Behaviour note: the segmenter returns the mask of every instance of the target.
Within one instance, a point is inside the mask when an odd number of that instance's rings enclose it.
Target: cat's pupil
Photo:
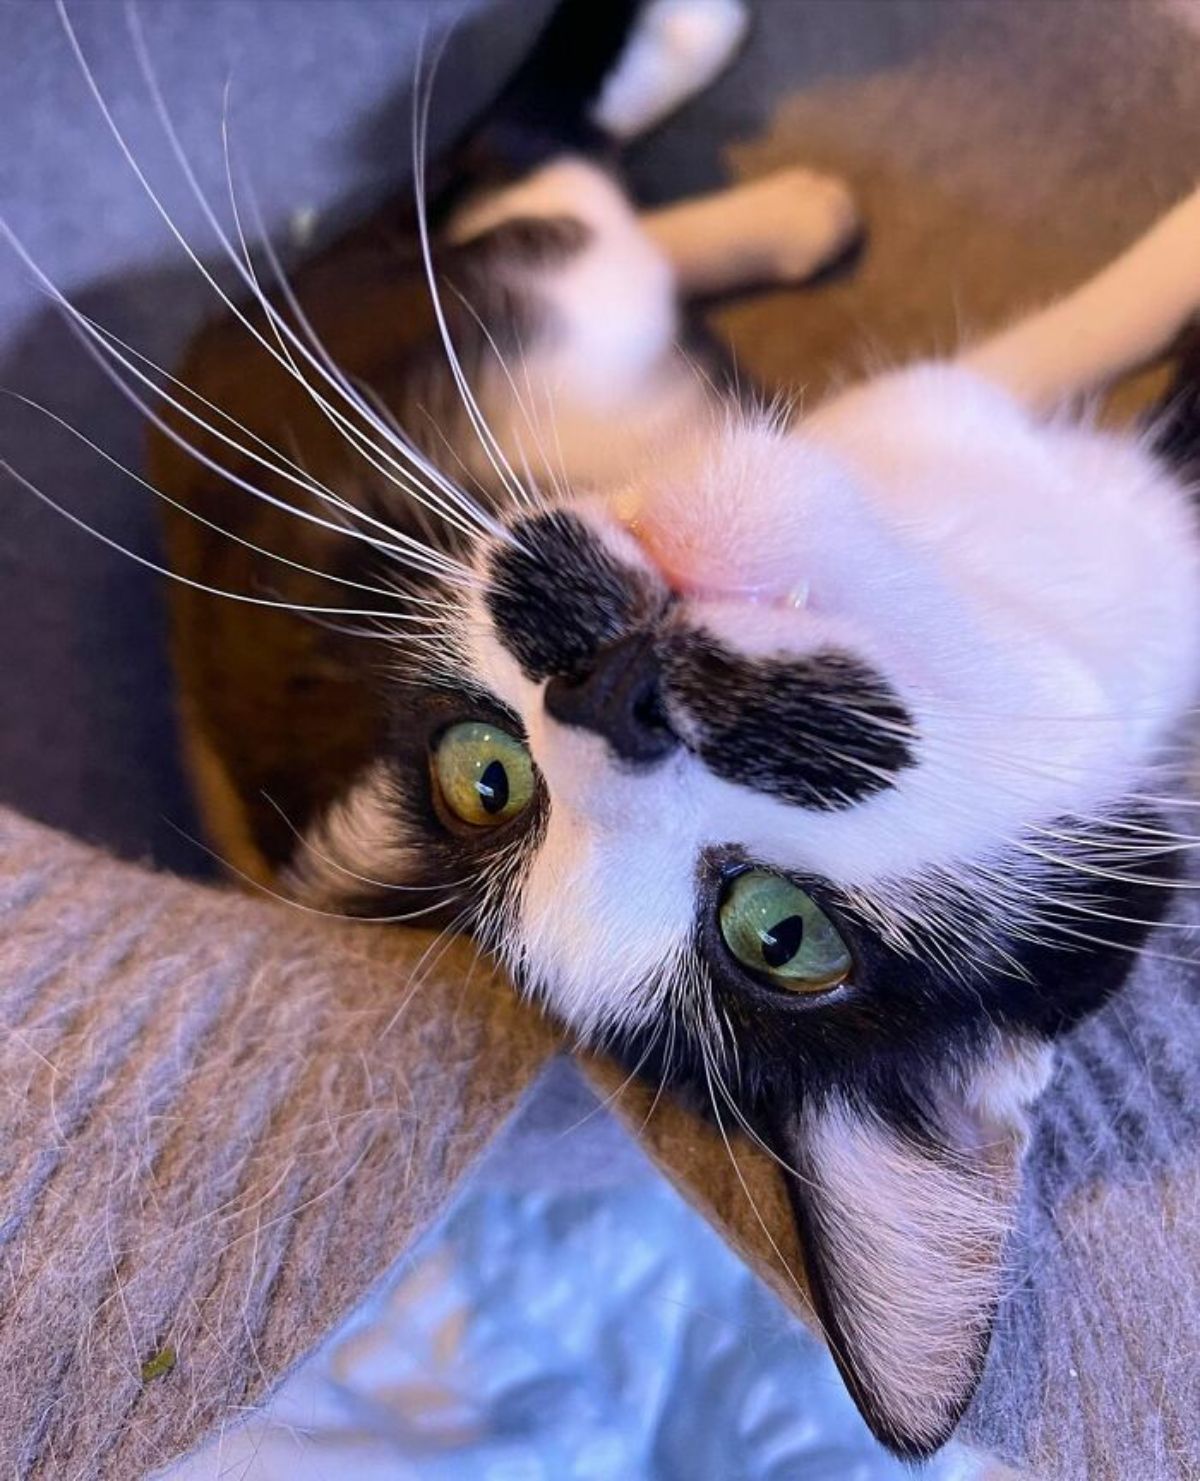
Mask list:
[[[792,960],[802,945],[804,934],[804,921],[800,915],[790,915],[775,923],[770,929],[761,932],[762,953],[765,963],[774,970],[780,968]]]
[[[504,810],[509,800],[510,790],[507,772],[501,760],[494,759],[486,766],[476,782],[476,786],[483,809],[490,814],[497,814]]]

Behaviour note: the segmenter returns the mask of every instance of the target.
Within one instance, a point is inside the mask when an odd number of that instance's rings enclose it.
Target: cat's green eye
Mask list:
[[[514,818],[529,805],[535,788],[531,758],[524,744],[493,724],[466,722],[450,726],[437,741],[432,758],[434,779],[445,807],[464,823],[483,828],[493,828]]]
[[[784,989],[801,993],[825,991],[845,981],[853,966],[849,951],[836,929],[810,896],[783,877],[763,871],[749,871],[734,877],[718,910],[724,943],[741,964]]]

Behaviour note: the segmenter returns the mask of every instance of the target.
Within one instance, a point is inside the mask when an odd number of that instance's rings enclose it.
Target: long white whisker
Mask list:
[[[130,549],[90,524],[45,493],[5,460],[0,459],[0,468],[31,494],[72,524],[115,551],[157,574],[204,593],[254,606],[290,611],[300,614],[329,614],[342,617],[383,618],[393,622],[400,621],[418,623],[432,620],[415,613],[411,614],[388,610],[345,608],[284,602],[279,600],[226,590],[189,578]]]
[[[804,1176],[791,1164],[784,1159],[766,1142],[749,1121],[738,1105],[734,1097],[726,1085],[716,1064],[711,1062],[710,1069],[723,1099],[744,1133],[774,1162],[784,1171],[803,1185],[811,1187],[815,1186],[811,1179]]]
[[[811,1311],[811,1304],[806,1289],[795,1274],[769,1229],[750,1190],[736,1158],[722,1119],[713,1086],[712,1073],[707,1052],[702,1050],[705,1075],[719,1133],[736,1176],[756,1221],[767,1240],[780,1265],[801,1298],[806,1311]]]
[[[413,168],[416,214],[419,239],[427,283],[446,358],[463,406],[480,445],[514,504],[524,503],[524,491],[481,411],[468,383],[450,333],[434,267],[428,224],[425,195],[425,176],[428,124],[432,101],[433,79],[441,52],[441,48],[432,60],[423,101],[420,86],[415,87],[413,97]],[[418,55],[417,75],[420,80],[424,43],[423,35]]]
[[[252,292],[264,310],[283,361],[323,415],[353,450],[384,478],[401,489],[418,509],[435,514],[441,520],[469,538],[477,534],[478,510],[473,501],[412,447],[391,421],[385,421],[374,406],[344,374],[323,345],[292,288],[262,220],[253,191],[250,200],[257,220],[261,244],[286,303],[320,360],[325,375],[371,426],[381,432],[390,446],[402,449],[424,479],[431,481],[438,492],[421,483],[411,470],[402,466],[315,390],[288,346],[296,338],[281,315],[276,312],[258,280],[247,243],[228,159],[228,133],[224,132],[231,209]],[[466,519],[453,512],[456,507],[465,507]],[[484,527],[493,534],[503,527]],[[314,358],[301,348],[309,362]],[[451,509],[442,501],[448,499]]]
[[[548,457],[539,431],[532,418],[531,412],[517,386],[493,333],[475,308],[460,290],[451,285],[451,290],[463,309],[470,315],[486,341],[506,381],[514,402],[536,446],[543,465],[553,477],[552,466]],[[539,501],[534,497],[534,483],[526,462],[525,471],[525,481],[518,486],[518,499],[526,508],[536,509]],[[561,497],[566,491],[556,484],[556,490]],[[526,381],[528,390],[528,367],[525,363]]]
[[[386,1037],[399,1021],[417,994],[465,926],[469,924],[473,908],[470,904],[452,918],[434,937],[415,964],[409,988],[393,1013],[378,1035],[380,1040]]]
[[[252,185],[247,179],[247,191],[261,246],[278,288],[327,375],[370,425],[415,468],[415,473],[405,471],[404,478],[411,480],[418,474],[437,490],[437,494],[426,488],[426,497],[415,497],[417,505],[453,524],[466,534],[474,531],[446,515],[437,495],[462,508],[469,519],[496,537],[508,539],[506,527],[486,514],[482,507],[424,456],[373,394],[368,394],[342,371],[317,333],[290,282],[267,229]],[[254,273],[241,222],[228,156],[228,133],[224,133],[231,205],[248,270]],[[261,304],[270,311],[272,327],[283,348],[280,326],[287,325],[272,309],[254,276],[255,290]],[[372,446],[356,429],[344,427],[339,418],[338,427],[353,436],[355,449],[369,459],[363,445]],[[291,353],[286,351],[290,363],[295,363]]]
[[[227,529],[167,494],[123,463],[49,407],[21,393],[0,389],[0,393],[42,415],[68,433],[127,478],[180,512],[224,537],[273,561],[338,585],[360,590],[385,599],[396,594],[383,588],[324,572],[265,548]]]
[[[277,801],[265,789],[260,795],[276,812],[297,841],[305,850],[322,863],[339,871],[355,881],[388,891],[429,893],[435,890],[453,889],[465,886],[469,881],[462,879],[436,885],[415,885],[381,880],[357,873],[344,864],[317,848],[305,832],[296,825]]]
[[[296,517],[359,540],[448,578],[466,574],[472,582],[475,577],[462,564],[359,510],[306,476],[298,477],[277,466],[235,440],[173,396],[109,341],[117,340],[69,301],[36,263],[5,221],[0,217],[0,232],[62,312],[70,329],[107,378],[142,415],[188,455],[230,483]],[[386,541],[347,525],[328,520],[266,492],[207,455],[168,424],[116,372],[105,355],[180,414],[240,454],[346,514],[362,518],[382,529],[390,538]],[[154,364],[144,356],[138,356],[144,363]]]
[[[472,573],[453,558],[360,509],[307,475],[297,476],[259,456],[233,439],[174,397],[107,343],[107,332],[68,305],[80,343],[110,381],[150,424],[193,460],[233,486],[295,518],[364,543],[406,565],[451,582],[475,583]],[[106,355],[190,422],[272,474],[282,478],[336,511],[343,518],[328,519],[254,484],[203,451],[158,414],[143,397],[124,381],[102,356]],[[359,528],[351,520],[360,520],[385,532],[386,539]]]
[[[448,485],[449,505],[418,483],[396,458],[373,442],[327,399],[299,372],[290,356],[281,355],[213,279],[174,224],[125,143],[72,33],[72,45],[105,120],[151,201],[185,251],[227,307],[258,342],[301,385],[313,401],[376,470],[415,499],[430,504],[445,520],[470,533],[460,522],[461,516],[501,539],[505,530],[461,492]],[[262,292],[252,271],[246,269],[213,211],[184,150],[158,82],[134,6],[126,6],[127,23],[142,75],[163,131],[192,194],[231,264],[264,313],[278,336],[282,334],[307,363],[384,441],[410,457],[412,450],[394,440],[354,392],[340,372],[332,373],[300,338]],[[64,0],[56,0],[67,27]]]
[[[640,1058],[628,1073],[612,1091],[601,1099],[587,1112],[574,1123],[563,1129],[553,1140],[557,1141],[576,1132],[590,1121],[594,1116],[607,1110],[615,1104],[637,1077],[656,1046],[662,1034],[662,1026],[658,1025],[655,1030]]]
[[[65,0],[56,0],[56,9],[68,41],[85,81],[109,131],[133,173],[156,211],[187,256],[220,300],[266,351],[292,375],[291,368],[228,295],[204,265],[179,229],[141,168],[111,112],[87,61],[66,9]],[[212,213],[178,141],[153,73],[134,10],[131,5],[127,10],[127,17],[134,45],[158,110],[182,169],[200,204],[235,268],[245,281],[245,271]],[[321,399],[309,382],[301,376],[300,381],[306,392],[336,416],[342,415]],[[279,320],[284,331],[311,362],[311,357],[286,324]],[[373,520],[362,511],[351,509],[352,514],[388,529],[381,521]],[[262,306],[269,316],[276,314],[272,306],[264,301]],[[394,475],[384,473],[395,481]]]
[[[388,916],[362,916],[321,909],[296,900],[274,889],[249,875],[208,845],[168,818],[167,823],[182,837],[255,890],[294,910],[317,917],[341,920],[354,924],[375,925],[408,923],[426,917],[455,903],[457,897],[452,896],[411,912]]]

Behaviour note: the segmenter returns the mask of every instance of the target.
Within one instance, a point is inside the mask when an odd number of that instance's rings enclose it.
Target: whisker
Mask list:
[[[1078,873],[1116,883],[1141,885],[1152,884],[1156,881],[1090,863],[1086,860],[1066,857],[1038,847],[1027,840],[1016,840],[1014,846],[1033,857],[1050,864],[1068,868]],[[1160,882],[1164,888],[1185,890],[1200,889],[1200,881],[1174,880]]]
[[[532,417],[530,409],[518,388],[495,337],[479,313],[459,289],[451,284],[451,290],[462,307],[471,317],[484,337],[507,384],[514,403],[535,444],[543,467],[550,471],[552,467],[539,431]],[[539,506],[535,494],[535,482],[526,463],[525,470],[525,482],[519,485],[519,500],[525,508],[534,509]],[[531,390],[529,385],[528,364],[522,355],[527,389]],[[555,485],[561,498],[566,491],[562,485]]]
[[[40,489],[5,460],[0,459],[0,468],[35,497],[75,526],[115,551],[154,572],[198,591],[251,605],[303,613],[326,613],[344,617],[385,618],[391,621],[420,622],[428,620],[419,615],[386,610],[346,608],[283,602],[275,599],[228,591],[190,578],[159,564],[122,544],[91,525]]]
[[[664,1070],[641,1125],[640,1134],[645,1135],[673,1072],[676,1043],[678,1033],[677,1024],[677,1015],[671,1013],[667,1018],[668,1026],[667,1041],[664,1057]],[[652,1043],[657,1042],[658,1030]]]
[[[0,388],[1,394],[39,413],[64,430],[123,475],[172,507],[222,536],[273,561],[335,584],[364,591],[383,599],[396,594],[383,588],[324,572],[265,548],[231,531],[170,496],[115,457],[64,418],[45,405],[21,393]]]
[[[456,897],[452,896],[414,911],[389,916],[357,915],[322,909],[294,899],[255,879],[201,840],[167,817],[165,822],[184,839],[256,891],[294,910],[321,918],[334,919],[357,925],[378,925],[408,923],[426,917],[455,903]]]
[[[817,1187],[813,1180],[803,1175],[790,1163],[779,1155],[762,1137],[748,1120],[720,1074],[719,1069],[714,1062],[710,1067],[717,1087],[720,1091],[723,1099],[744,1133],[753,1143],[785,1172],[799,1183],[810,1188]]]
[[[432,550],[382,521],[375,520],[307,477],[298,477],[274,465],[212,425],[165,390],[108,341],[116,339],[71,303],[44,273],[1,217],[0,231],[58,307],[64,311],[69,327],[105,376],[144,417],[189,456],[230,483],[285,512],[329,530],[364,540],[377,548],[451,578],[466,574],[473,581],[473,573],[440,552]],[[163,420],[102,356],[106,355],[180,414],[244,456],[345,513],[367,518],[392,537],[387,541],[317,515],[268,493],[208,456]]]
[[[576,1132],[589,1122],[594,1116],[611,1108],[638,1076],[661,1036],[661,1023],[656,1029],[640,1059],[613,1091],[598,1101],[593,1107],[574,1123],[562,1130],[553,1140],[558,1141]]]
[[[342,371],[319,337],[291,284],[266,227],[253,186],[247,180],[247,190],[262,249],[290,313],[295,317],[325,372],[354,407],[357,413],[413,466],[391,480],[412,493],[419,508],[435,514],[467,536],[475,534],[472,524],[503,540],[508,531],[421,453],[374,393],[367,394]],[[345,425],[339,415],[335,425],[353,439],[352,446],[369,461],[373,461],[364,447],[375,448],[367,438],[355,428]],[[261,304],[268,309],[275,334],[282,344],[281,328],[286,328],[286,321],[274,311],[254,276],[255,290]],[[229,185],[231,205],[249,271],[253,274],[231,175]],[[448,515],[441,500],[462,508],[470,524]],[[436,494],[429,487],[415,482],[417,472],[434,486]],[[228,137],[226,133],[226,157],[228,161]],[[289,363],[296,363],[288,351]]]
[[[162,221],[213,292],[260,345],[290,374],[294,374],[291,366],[260,333],[204,265],[174,221],[136,159],[110,109],[88,63],[66,9],[65,0],[56,0],[57,13],[82,75],[108,129],[134,175]],[[247,274],[215,216],[201,188],[175,130],[147,51],[135,7],[126,5],[127,24],[142,73],[164,132],[192,193],[235,270],[253,294],[255,287],[254,279]],[[336,390],[344,394],[265,298],[256,300],[300,352]],[[317,393],[309,381],[301,375],[298,382],[317,403],[337,417],[343,416]]]
[[[434,75],[446,42],[444,38],[433,58],[423,98],[420,83],[425,37],[423,33],[418,54],[417,81],[413,95],[413,173],[418,233],[428,289],[447,361],[464,409],[482,448],[507,493],[515,504],[523,503],[523,490],[498,442],[487,423],[470,388],[451,336],[442,301],[433,261],[426,207],[425,170],[429,118],[431,110]],[[509,531],[509,540],[517,543]]]
[[[713,1087],[712,1074],[707,1052],[702,1049],[705,1076],[719,1133],[736,1176],[756,1221],[786,1276],[797,1292],[807,1313],[811,1311],[811,1304],[806,1288],[796,1276],[767,1225],[745,1179],[735,1155],[721,1116],[719,1107]]]
[[[469,924],[473,907],[468,905],[437,934],[422,953],[414,967],[409,988],[393,1013],[378,1035],[380,1042],[386,1037],[400,1020],[420,989],[425,985],[429,977],[458,937],[463,927]]]
[[[459,888],[470,882],[462,878],[437,885],[417,885],[381,880],[355,872],[343,863],[322,851],[314,844],[309,836],[295,824],[282,807],[267,791],[263,790],[259,794],[276,812],[292,834],[305,850],[324,864],[338,871],[357,882],[389,891],[430,893],[436,890]]]

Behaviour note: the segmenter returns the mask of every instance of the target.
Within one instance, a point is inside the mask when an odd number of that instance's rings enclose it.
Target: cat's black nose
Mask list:
[[[579,677],[552,676],[544,691],[544,707],[553,718],[566,725],[585,728],[603,737],[620,759],[646,764],[661,760],[679,744],[670,728],[660,701],[659,684],[660,672],[651,635],[640,633],[625,637],[600,649],[586,673]]]

